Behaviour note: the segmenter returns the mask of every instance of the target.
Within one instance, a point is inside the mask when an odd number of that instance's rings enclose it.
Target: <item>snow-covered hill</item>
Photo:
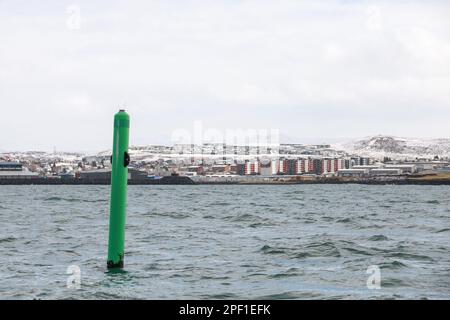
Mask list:
[[[406,159],[425,158],[430,159],[436,156],[443,157],[450,157],[450,139],[433,139],[405,138],[379,135],[358,140],[349,141],[333,144],[334,148],[343,150],[351,154],[356,154],[362,156],[374,157],[375,158],[389,157],[393,159]]]
[[[296,144],[290,145],[281,145],[279,156],[293,156],[297,154],[304,156],[308,154],[326,156],[342,156],[347,154],[381,159],[387,157],[400,160],[422,158],[433,159],[436,155],[440,158],[446,157],[450,158],[450,139],[436,139],[404,138],[389,136],[379,135],[356,140],[350,140],[339,143],[334,143],[329,146],[325,145],[318,146],[300,145]],[[180,154],[176,147],[156,145],[148,145],[150,146],[130,147],[129,152],[134,161],[144,161],[148,162],[155,161],[159,159],[167,159],[174,160],[193,156],[189,152],[186,154]],[[11,153],[0,152],[0,157],[6,159],[27,160],[39,160],[45,162],[77,162],[86,154],[78,153],[61,153],[33,152],[28,152],[9,152]],[[222,150],[213,150],[211,146],[206,146],[202,151],[200,146],[194,153],[199,157],[222,158],[223,154]],[[95,155],[108,158],[111,154],[111,150],[106,150]],[[240,155],[244,155],[246,150],[238,150]]]
[[[19,161],[30,161],[53,162],[68,162],[68,163],[80,161],[84,155],[80,153],[66,152],[61,152],[55,153],[39,151],[22,151],[20,152],[0,152],[0,157],[2,158],[14,160]]]

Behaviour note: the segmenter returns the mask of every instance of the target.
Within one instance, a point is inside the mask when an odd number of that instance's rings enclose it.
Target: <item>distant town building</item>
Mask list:
[[[245,175],[255,175],[259,174],[259,162],[257,161],[247,161],[245,164]]]
[[[17,162],[0,162],[0,179],[32,179],[39,178],[39,174],[34,172],[31,172],[27,170],[23,170],[23,167],[21,163]]]
[[[385,165],[385,168],[388,169],[398,169],[402,171],[402,173],[409,173],[411,174],[416,172],[417,170],[416,166],[411,164],[397,164],[395,165]]]
[[[359,165],[357,166],[353,166],[352,169],[366,169],[370,171],[376,169],[378,169],[382,167],[382,165]]]
[[[34,179],[39,178],[39,174],[34,172],[26,171],[20,171],[14,170],[12,171],[0,171],[0,179]]]
[[[438,172],[445,173],[450,173],[450,166],[447,166],[437,169]]]
[[[342,169],[338,171],[338,176],[343,177],[361,177],[365,176],[369,174],[369,169],[355,169],[351,168],[353,169]]]
[[[23,167],[21,163],[17,162],[0,162],[0,171],[22,171]]]
[[[272,161],[270,161],[270,162],[262,164],[260,164],[260,175],[265,176],[269,176],[273,175],[272,166]]]
[[[397,169],[391,168],[392,169],[386,168],[377,168],[379,169],[374,169],[370,170],[370,175],[380,176],[393,175],[400,175],[402,174],[402,170],[401,169]]]
[[[98,170],[85,171],[79,172],[77,176],[79,178],[88,181],[99,181],[110,180],[111,178],[111,169],[96,169]],[[129,168],[128,173],[128,180],[132,179],[133,180],[146,179],[148,178],[148,174],[146,172],[137,170],[133,168]]]

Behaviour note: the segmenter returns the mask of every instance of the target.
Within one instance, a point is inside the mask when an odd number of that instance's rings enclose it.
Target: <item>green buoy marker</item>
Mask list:
[[[107,265],[108,269],[117,268],[123,268],[124,264],[124,252],[125,232],[126,210],[127,189],[128,171],[128,167],[130,160],[128,152],[129,138],[129,130],[130,120],[129,116],[124,110],[120,110],[114,117],[114,127],[113,150],[111,159],[112,163],[111,184],[110,216],[108,254]]]

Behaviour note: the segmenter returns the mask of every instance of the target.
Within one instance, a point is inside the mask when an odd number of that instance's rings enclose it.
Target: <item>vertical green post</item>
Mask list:
[[[124,110],[120,110],[114,117],[114,127],[113,150],[111,159],[112,163],[111,184],[110,217],[107,268],[123,268],[124,262],[125,223],[126,217],[127,179],[128,181],[128,167],[130,159],[128,152],[130,119],[128,114]]]

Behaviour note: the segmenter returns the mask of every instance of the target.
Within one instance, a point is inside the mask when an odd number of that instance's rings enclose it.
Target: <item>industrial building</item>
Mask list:
[[[0,162],[0,179],[7,179],[11,180],[20,179],[34,179],[39,178],[39,174],[35,172],[31,172],[27,170],[23,170],[23,165],[19,162]]]
[[[39,174],[34,172],[31,172],[27,170],[23,170],[23,167],[21,163],[17,162],[0,162],[0,179],[34,179],[39,178]]]
[[[99,181],[110,180],[111,178],[111,169],[96,169],[98,170],[84,171],[78,172],[76,177],[83,180],[88,181]],[[128,180],[148,179],[148,174],[145,172],[137,170],[133,168],[129,168],[128,173]]]
[[[369,175],[369,169],[355,169],[351,168],[353,169],[342,169],[338,171],[338,176],[341,177],[361,177]]]
[[[378,169],[382,167],[381,163],[380,165],[357,165],[352,167],[352,169],[368,169],[370,171],[376,169]]]
[[[0,179],[34,179],[39,178],[39,174],[38,173],[22,170],[24,171],[19,171],[15,170],[11,171],[0,170]]]
[[[417,172],[417,168],[415,165],[409,164],[397,164],[395,165],[385,165],[385,168],[388,169],[398,169],[402,171],[402,173],[407,173],[411,174]]]
[[[374,169],[370,170],[370,175],[382,176],[391,175],[400,175],[402,174],[402,170],[401,169],[389,168],[377,168],[379,169]]]
[[[349,160],[351,161],[351,166],[365,166],[370,165],[373,163],[373,159],[372,159],[368,157],[353,157]]]
[[[22,164],[18,162],[0,162],[0,171],[22,171],[23,169]]]
[[[221,164],[219,165],[214,165],[211,167],[211,171],[214,173],[229,173],[230,171],[230,167],[229,165]]]

